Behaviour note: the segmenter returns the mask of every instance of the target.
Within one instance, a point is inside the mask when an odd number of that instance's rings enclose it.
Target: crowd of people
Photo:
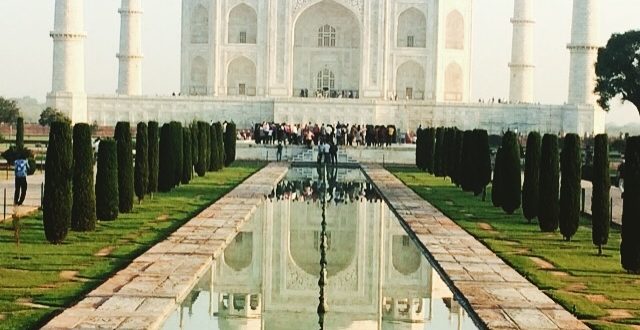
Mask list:
[[[395,125],[357,125],[338,123],[334,125],[330,124],[314,124],[310,123],[296,124],[268,122],[259,123],[254,126],[253,138],[257,144],[275,144],[306,145],[309,149],[324,143],[334,144],[338,146],[356,146],[378,147],[389,146],[393,143],[397,143],[397,131]]]

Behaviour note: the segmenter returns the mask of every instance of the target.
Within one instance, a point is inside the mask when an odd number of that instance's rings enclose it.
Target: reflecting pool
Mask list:
[[[165,323],[164,329],[456,329],[477,329],[473,322],[426,259],[360,170],[336,169],[327,171],[310,168],[292,168],[261,208],[244,227],[187,298]]]

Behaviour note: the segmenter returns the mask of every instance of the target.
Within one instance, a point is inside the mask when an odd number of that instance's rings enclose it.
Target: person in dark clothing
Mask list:
[[[14,162],[15,182],[14,205],[22,205],[26,197],[27,185],[27,176],[29,168],[28,161],[24,158],[19,158]]]
[[[283,147],[282,142],[279,142],[277,148],[277,160],[279,163],[282,159],[282,155]]]
[[[338,147],[335,143],[331,142],[330,145],[330,149],[331,163],[334,165],[336,165],[338,161],[337,162]]]

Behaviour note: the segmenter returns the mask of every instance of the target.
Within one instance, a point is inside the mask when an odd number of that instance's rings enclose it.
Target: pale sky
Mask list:
[[[54,0],[0,0],[0,96],[9,97],[32,96],[43,102],[51,87],[52,55],[52,41],[48,34],[53,27]],[[507,64],[510,59],[512,30],[509,20],[513,13],[513,0],[474,0],[472,90],[471,99],[508,97],[509,75]],[[566,48],[570,35],[572,0],[534,0],[535,30],[535,98],[542,103],[563,104],[567,97],[569,52]],[[147,95],[166,94],[179,90],[181,0],[144,0],[143,41],[144,62],[143,67],[143,91]],[[85,0],[86,46],[86,89],[89,94],[113,94],[117,86],[117,58],[119,31],[119,0]],[[640,0],[602,0],[601,45],[605,44],[611,34],[640,28]],[[614,110],[608,114],[608,121],[623,124],[630,122],[640,123],[640,116],[632,105],[620,106],[614,101]]]

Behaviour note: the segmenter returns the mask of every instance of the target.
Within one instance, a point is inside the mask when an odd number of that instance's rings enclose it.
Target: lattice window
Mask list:
[[[330,25],[326,24],[319,28],[318,33],[318,47],[336,47],[336,29]]]

